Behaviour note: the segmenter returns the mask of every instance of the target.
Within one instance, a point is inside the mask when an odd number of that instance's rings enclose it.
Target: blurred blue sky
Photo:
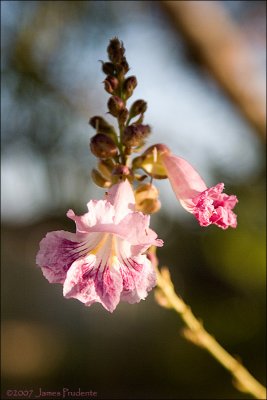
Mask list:
[[[62,132],[64,146],[55,159],[54,169],[61,168],[60,159],[66,157],[65,182],[66,198],[71,202],[78,194],[80,202],[86,203],[90,196],[101,197],[102,191],[97,188],[93,190],[85,183],[90,180],[89,167],[95,162],[94,158],[87,150],[90,137],[94,130],[88,126],[88,119],[95,114],[105,115],[108,95],[103,91],[101,65],[97,60],[106,60],[106,46],[111,37],[117,36],[124,42],[127,58],[131,68],[130,73],[136,75],[139,83],[131,101],[142,97],[149,103],[145,122],[152,125],[153,131],[148,143],[165,142],[175,154],[185,158],[195,166],[209,185],[215,184],[217,177],[228,185],[248,182],[261,170],[263,159],[261,144],[251,128],[209,74],[188,60],[184,42],[171,28],[157,2],[96,1],[88,2],[82,15],[60,17],[62,2],[57,2],[55,16],[46,14],[41,27],[37,31],[34,17],[40,2],[5,2],[1,3],[2,13],[2,72],[2,136],[17,134],[20,126],[30,124],[33,112],[27,105],[16,102],[17,80],[15,75],[6,75],[14,42],[22,32],[34,35],[33,58],[45,73],[50,84],[58,89],[73,106],[73,114]],[[2,163],[2,216],[3,220],[24,222],[34,217],[40,217],[50,209],[53,200],[47,188],[47,176],[43,162],[23,138],[19,136],[10,147],[3,148]],[[167,181],[159,182],[165,210],[169,212],[180,212]],[[257,40],[257,45],[249,43],[256,53],[259,70],[264,86],[264,69],[265,55],[264,46]],[[70,150],[80,146],[82,157],[79,169],[75,164],[77,155]],[[242,9],[241,2],[233,1],[231,7],[233,13],[239,15],[237,11]],[[35,99],[41,108],[47,106],[41,96]],[[74,183],[83,174],[83,190]],[[46,126],[42,126],[42,132],[46,132]]]

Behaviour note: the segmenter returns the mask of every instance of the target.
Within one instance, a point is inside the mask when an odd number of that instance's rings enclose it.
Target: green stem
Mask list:
[[[205,349],[225,368],[233,375],[235,386],[240,391],[248,393],[257,399],[266,399],[266,388],[257,381],[239,361],[228,353],[216,340],[216,339],[207,332],[200,321],[195,316],[188,305],[175,293],[168,269],[163,267],[160,272],[156,265],[157,281],[157,285],[160,290],[157,297],[158,303],[163,306],[174,309],[179,315],[186,326],[185,334],[184,336],[193,343]]]

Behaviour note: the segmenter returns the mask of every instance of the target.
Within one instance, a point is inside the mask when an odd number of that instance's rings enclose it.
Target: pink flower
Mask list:
[[[36,261],[41,268],[44,275],[50,283],[63,283],[63,295],[67,298],[76,298],[88,306],[99,301],[108,311],[113,312],[120,300],[135,303],[146,297],[148,293],[156,284],[155,272],[151,263],[144,253],[151,245],[162,246],[163,242],[157,238],[156,233],[149,228],[149,216],[135,211],[135,202],[133,190],[129,182],[126,180],[111,187],[105,200],[93,200],[88,203],[88,212],[81,216],[76,216],[72,210],[68,211],[67,216],[76,222],[76,234],[63,231],[49,232],[41,242]]]
[[[213,187],[208,188],[203,180],[194,168],[185,160],[179,157],[172,155],[168,149],[164,145],[164,151],[161,152],[160,157],[161,161],[165,168],[169,179],[177,198],[185,209],[193,214],[197,219],[201,226],[207,226],[211,224],[215,224],[223,229],[227,229],[229,226],[233,228],[237,226],[237,218],[232,210],[238,201],[236,196],[223,193],[224,184],[220,183]]]

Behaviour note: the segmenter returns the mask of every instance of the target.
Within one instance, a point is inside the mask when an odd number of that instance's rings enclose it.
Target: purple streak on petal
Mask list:
[[[117,306],[119,302],[122,289],[122,279],[120,273],[113,268],[114,267],[105,266],[104,271],[103,269],[102,275],[99,280],[96,276],[95,281],[95,285],[96,291],[101,301],[101,303],[108,311],[113,312]]]
[[[128,260],[124,260],[123,265],[121,268],[121,273],[123,281],[123,291],[121,295],[121,300],[128,302],[132,304],[138,302],[143,299],[145,299],[148,293],[156,284],[156,276],[155,271],[151,263],[145,255],[137,257],[138,261],[135,259]]]
[[[120,300],[120,296],[122,289],[122,280],[119,273],[110,269],[108,266],[102,267],[101,264],[96,265],[96,257],[92,256],[88,256],[76,261],[69,270],[64,285],[63,293],[66,298],[75,298],[82,302],[87,306],[97,302],[101,303],[108,311],[113,312]]]
[[[42,269],[43,274],[50,283],[63,283],[66,276],[67,271],[73,262],[79,258],[83,252],[83,242],[78,241],[77,236],[71,233],[63,231],[53,231],[55,232],[50,232],[45,236],[40,243],[40,249],[36,258],[36,262]]]

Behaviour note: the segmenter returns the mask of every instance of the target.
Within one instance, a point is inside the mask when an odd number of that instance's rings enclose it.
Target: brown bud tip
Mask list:
[[[119,113],[118,117],[120,125],[121,123],[123,126],[126,122],[129,116],[129,112],[128,112],[127,108],[125,108]]]
[[[125,128],[123,135],[123,145],[134,147],[142,145],[144,141],[147,137],[151,131],[149,125],[135,124],[133,124]]]
[[[114,127],[108,123],[105,119],[100,116],[94,116],[89,120],[89,124],[94,128],[96,129],[97,133],[103,133],[111,136],[112,137],[116,136],[116,133]]]
[[[119,63],[122,61],[125,51],[125,49],[122,42],[116,37],[112,38],[114,39],[111,39],[109,44],[107,48],[108,57],[112,63]]]
[[[114,64],[113,64],[109,62],[102,62],[102,70],[105,74],[110,75],[114,75],[116,74],[116,70]]]
[[[123,57],[121,62],[120,65],[120,66],[122,69],[123,74],[126,74],[129,70],[129,68],[130,70],[129,65],[125,57]]]
[[[112,139],[104,134],[99,133],[97,134],[91,138],[90,144],[90,148],[93,154],[97,157],[103,159],[112,158],[116,156],[118,151],[116,145]]]
[[[123,87],[123,91],[126,98],[129,98],[132,94],[137,85],[137,80],[135,76],[129,76],[125,81]]]
[[[144,100],[140,99],[138,100],[136,100],[132,105],[130,109],[130,117],[132,118],[140,114],[144,114],[147,109],[147,104]]]
[[[115,117],[117,117],[120,113],[125,107],[123,100],[120,97],[116,96],[112,96],[108,101],[107,105],[108,105],[109,112]]]
[[[119,82],[117,78],[111,75],[109,75],[104,81],[105,90],[109,93],[112,94],[115,92],[119,85]]]

